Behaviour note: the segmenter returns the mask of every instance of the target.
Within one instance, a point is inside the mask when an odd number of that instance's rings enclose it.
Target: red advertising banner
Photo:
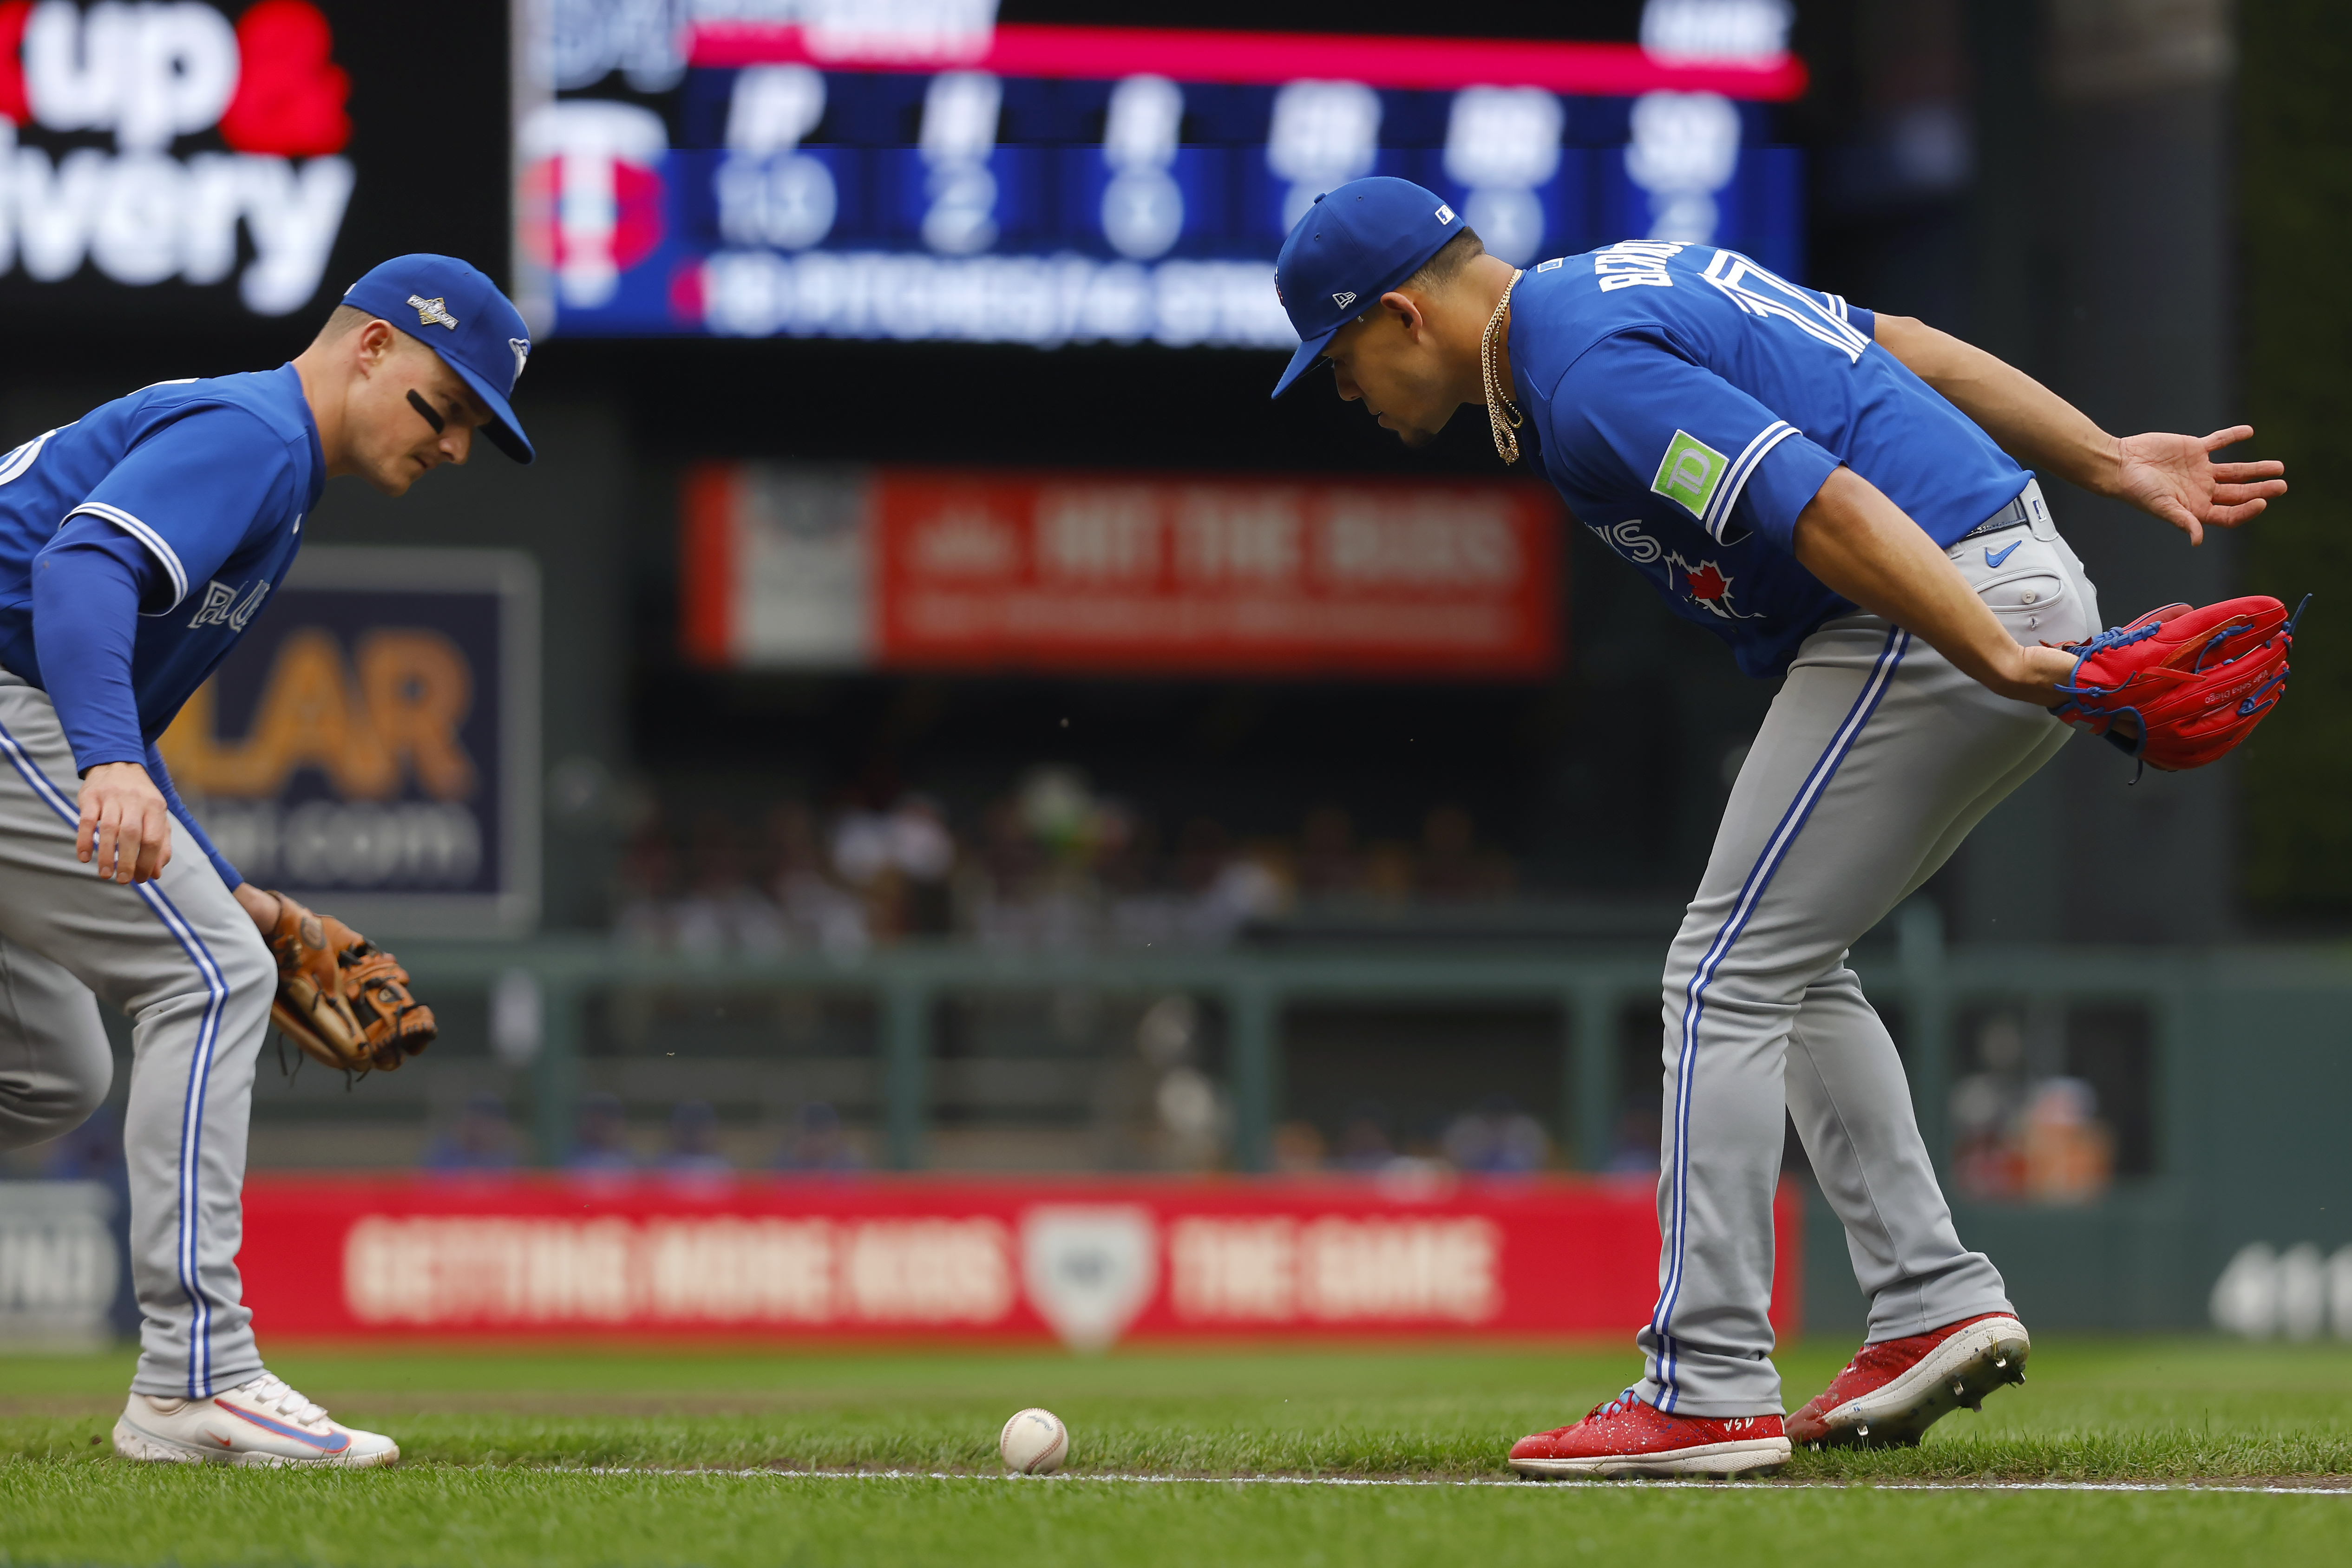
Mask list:
[[[682,626],[688,656],[716,665],[1491,678],[1528,678],[1553,673],[1561,658],[1560,506],[1545,486],[1517,483],[1342,482],[914,469],[830,470],[712,464],[689,475],[684,495]]]
[[[1658,1248],[1653,1182],[1565,1178],[1467,1180],[1406,1191],[1372,1181],[966,1180],[932,1177],[718,1182],[288,1176],[253,1176],[245,1188],[245,1295],[263,1333],[384,1335],[747,1334],[1063,1340],[1087,1348],[1128,1338],[1631,1334],[1654,1304]],[[1784,1338],[1798,1331],[1801,1207],[1785,1188],[1776,1207],[1775,1327]]]
[[[1340,79],[1389,88],[1440,90],[1489,82],[1535,86],[1576,96],[1633,96],[1658,90],[1717,93],[1740,99],[1783,100],[1801,97],[1809,79],[1804,63],[1786,51],[1715,58],[1631,43],[1288,33],[1003,23],[969,37],[928,35],[915,45],[885,30],[840,32],[800,22],[713,20],[690,23],[685,47],[693,66],[726,68],[761,64],[808,63],[837,70],[849,61],[868,71],[932,71],[945,65],[1014,77],[1111,79],[1148,73],[1190,82],[1281,84],[1297,80]]]

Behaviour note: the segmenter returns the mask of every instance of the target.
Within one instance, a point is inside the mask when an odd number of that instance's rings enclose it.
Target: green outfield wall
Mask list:
[[[1901,1039],[1929,1145],[1943,1151],[1957,1031],[1987,1007],[2133,1007],[2150,1020],[2147,1166],[2090,1202],[2062,1207],[1961,1202],[1962,1235],[2000,1260],[2021,1308],[2050,1326],[2154,1330],[2202,1324],[2210,1285],[2228,1259],[2249,1241],[2335,1247],[2352,1240],[2352,1169],[2342,1131],[2352,1099],[2352,949],[1947,949],[1931,909],[1916,904],[1895,924],[1897,940],[1857,952],[1853,962]],[[403,952],[425,996],[458,998],[530,975],[538,998],[527,1097],[540,1159],[559,1161],[574,1127],[590,1009],[618,992],[735,996],[772,990],[850,998],[871,1031],[885,1162],[901,1169],[929,1166],[942,1013],[958,998],[1046,994],[1066,998],[1192,995],[1222,1015],[1225,1038],[1217,1071],[1234,1111],[1233,1162],[1245,1170],[1270,1167],[1274,1130],[1284,1117],[1286,1023],[1312,1008],[1540,1005],[1558,1021],[1557,1124],[1573,1164],[1598,1166],[1611,1145],[1610,1120],[1632,1092],[1621,1028],[1654,1001],[1654,953],[1593,951],[1555,956],[1224,951],[1181,957],[991,953],[968,947],[900,946],[835,960],[813,955],[703,963],[617,951],[604,941],[550,939],[513,945],[405,945]],[[1824,1330],[1860,1324],[1860,1311],[1832,1220],[1815,1197],[1807,1246],[1808,1321]]]

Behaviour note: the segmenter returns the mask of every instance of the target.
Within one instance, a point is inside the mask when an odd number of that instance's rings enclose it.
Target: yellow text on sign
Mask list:
[[[448,801],[471,796],[479,778],[459,733],[472,707],[473,676],[466,655],[448,637],[426,629],[380,629],[362,633],[349,662],[338,639],[322,628],[306,627],[289,634],[278,649],[245,738],[231,741],[217,735],[215,682],[208,681],[193,695],[159,743],[166,765],[182,790],[206,796],[272,798],[303,768],[317,768],[346,800],[385,799],[399,793],[404,776],[413,776],[425,794]]]

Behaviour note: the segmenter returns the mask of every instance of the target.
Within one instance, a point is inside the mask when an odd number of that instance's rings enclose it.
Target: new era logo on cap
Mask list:
[[[1332,296],[1335,305],[1344,308],[1353,303],[1358,296],[1352,291],[1335,292]]]

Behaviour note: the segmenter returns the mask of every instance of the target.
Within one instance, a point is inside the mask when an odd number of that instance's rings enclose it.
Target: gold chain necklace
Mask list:
[[[1521,451],[1515,432],[1523,423],[1523,417],[1497,374],[1497,337],[1508,308],[1512,289],[1524,273],[1515,269],[1482,335],[1481,355],[1483,389],[1490,421],[1490,428],[1497,454],[1507,465],[1517,462]]]

